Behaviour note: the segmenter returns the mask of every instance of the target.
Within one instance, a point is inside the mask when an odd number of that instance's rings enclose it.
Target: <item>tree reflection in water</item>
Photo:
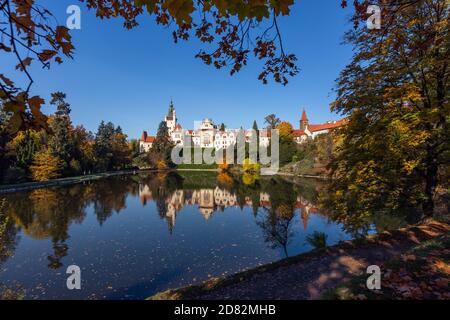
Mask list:
[[[166,220],[170,235],[174,230],[177,216],[185,205],[196,206],[200,214],[206,219],[229,207],[251,208],[256,220],[257,225],[261,228],[264,239],[270,247],[282,249],[286,258],[289,254],[288,246],[293,236],[293,227],[296,215],[302,220],[303,226],[307,230],[310,213],[319,214],[317,207],[318,194],[323,187],[317,181],[305,180],[288,180],[276,177],[260,177],[253,179],[238,177],[223,173],[216,175],[209,173],[196,173],[179,175],[175,173],[142,174],[110,178],[64,187],[43,189],[6,195],[7,202],[3,204],[3,219],[0,237],[0,263],[6,261],[17,244],[19,230],[34,239],[50,239],[52,243],[52,253],[47,256],[49,268],[56,269],[63,267],[63,259],[71,252],[67,242],[70,238],[69,227],[73,224],[81,224],[86,217],[86,208],[92,208],[99,225],[103,225],[113,214],[117,214],[126,208],[128,196],[138,197],[143,207],[150,201],[154,201],[160,218]],[[377,215],[367,218],[362,224],[360,220],[353,221],[351,215],[344,218],[340,215],[337,220],[342,223],[344,228],[354,234],[367,234],[375,223],[379,223],[378,230],[389,227],[393,228],[402,223],[398,217],[393,218]],[[337,218],[330,213],[326,215],[332,220]]]

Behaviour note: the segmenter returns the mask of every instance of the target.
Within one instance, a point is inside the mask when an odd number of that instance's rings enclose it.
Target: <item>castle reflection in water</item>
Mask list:
[[[174,227],[176,222],[176,218],[185,205],[196,205],[201,215],[207,220],[216,212],[231,207],[239,207],[237,194],[217,186],[214,188],[209,188],[193,190],[179,189],[175,191],[170,195],[165,198],[165,215],[170,229]],[[311,202],[297,194],[294,209],[298,209],[305,231],[308,226],[309,215],[312,213],[318,213],[318,209]],[[259,203],[255,203],[250,197],[246,197],[243,206],[252,207],[256,205],[261,208],[271,208],[270,194],[263,192],[259,192]],[[155,201],[152,191],[148,185],[144,184],[139,184],[139,195],[141,203],[145,206],[147,202]]]

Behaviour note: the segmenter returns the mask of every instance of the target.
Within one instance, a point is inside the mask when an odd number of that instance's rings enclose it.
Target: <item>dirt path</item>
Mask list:
[[[209,280],[200,286],[193,286],[164,292],[151,297],[155,299],[275,299],[286,299],[290,300],[319,298],[327,291],[348,280],[353,276],[361,274],[370,265],[383,263],[397,256],[421,242],[441,235],[449,231],[450,226],[442,223],[432,222],[425,225],[383,234],[360,241],[347,241],[321,252],[313,252],[234,275],[229,278]]]

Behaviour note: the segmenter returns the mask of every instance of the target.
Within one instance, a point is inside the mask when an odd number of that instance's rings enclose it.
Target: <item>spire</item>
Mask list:
[[[308,120],[305,109],[303,109],[301,120],[304,121],[308,121]]]
[[[301,131],[305,131],[305,130],[308,126],[309,122],[307,117],[305,109],[303,109],[303,110],[300,122],[300,129]]]
[[[173,116],[174,108],[172,97],[170,103],[169,107],[168,116],[171,117]]]

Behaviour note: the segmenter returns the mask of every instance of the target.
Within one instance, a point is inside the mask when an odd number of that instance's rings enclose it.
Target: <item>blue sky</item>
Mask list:
[[[285,50],[297,55],[301,73],[285,87],[272,83],[264,86],[257,78],[262,66],[258,61],[251,59],[249,65],[232,78],[226,70],[217,70],[194,58],[200,47],[197,42],[181,42],[174,44],[169,30],[156,25],[151,17],[146,15],[140,18],[141,25],[130,32],[124,29],[120,19],[102,21],[76,0],[40,0],[44,5],[48,5],[61,23],[67,19],[66,9],[69,4],[79,4],[82,9],[82,29],[72,31],[76,48],[75,59],[66,61],[63,65],[55,65],[48,71],[32,68],[35,82],[32,93],[41,95],[49,102],[49,92],[60,91],[65,92],[72,107],[72,119],[75,124],[82,124],[94,133],[101,120],[110,121],[121,126],[131,139],[139,137],[143,129],[153,134],[167,110],[170,99],[174,101],[179,121],[185,128],[192,127],[195,120],[210,117],[217,123],[223,122],[229,127],[251,127],[254,118],[262,127],[264,116],[273,113],[297,127],[302,108],[306,108],[311,123],[340,118],[330,112],[329,105],[333,100],[334,81],[344,66],[349,63],[352,53],[351,48],[341,44],[344,32],[351,27],[347,20],[352,11],[340,8],[340,1],[299,0],[293,8],[291,16],[280,19],[280,27],[283,34]],[[10,58],[1,57],[0,69],[10,69]],[[45,112],[55,112],[53,107],[44,107]]]

